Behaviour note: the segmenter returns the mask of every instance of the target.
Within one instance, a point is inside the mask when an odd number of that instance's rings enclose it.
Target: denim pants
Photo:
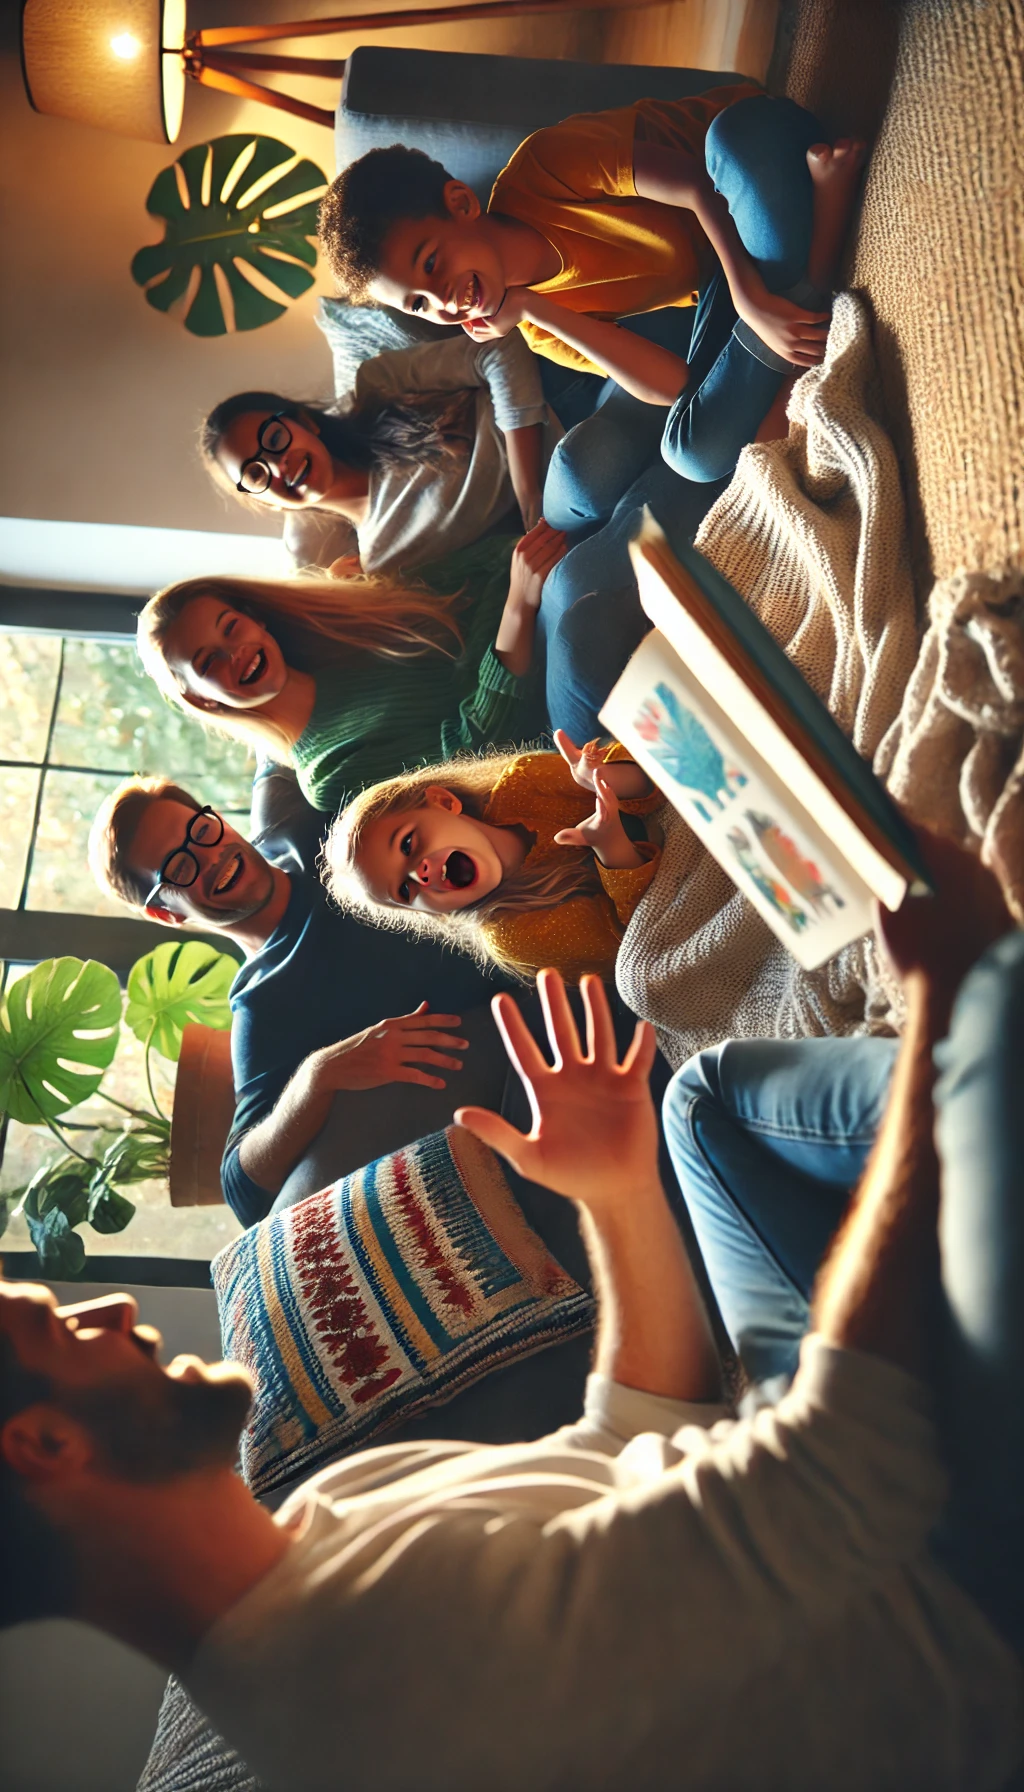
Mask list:
[[[543,391],[568,432],[554,449],[546,474],[542,509],[548,523],[578,539],[610,519],[623,498],[646,469],[659,461],[668,407],[649,405],[629,394],[613,380],[598,381],[595,375],[576,375],[539,356]],[[622,327],[686,358],[689,352],[693,314],[689,309],[667,308],[624,320]],[[579,422],[581,396],[588,398],[591,404]],[[588,384],[585,395],[579,391],[584,381]]]
[[[627,549],[640,524],[642,507],[648,504],[671,538],[680,535],[689,543],[725,483],[696,484],[683,480],[658,458],[648,465],[617,504],[608,523],[573,546],[544,582],[540,624],[547,647],[546,692],[551,727],[564,729],[579,745],[603,732],[598,713],[629,658],[651,625],[642,608]]]
[[[948,1037],[936,1049],[936,1137],[941,1165],[939,1358],[936,1364],[940,1436],[951,1479],[950,1498],[932,1548],[1017,1648],[1024,1646],[1024,1153],[1024,1106],[1020,1094],[1020,1068],[1024,1060],[1024,933],[1014,931],[984,955],[960,988]],[[885,1106],[897,1043],[870,1038],[797,1041],[736,1041],[696,1055],[677,1073],[665,1095],[664,1116],[669,1149],[725,1322],[750,1373],[758,1379],[791,1373],[807,1318],[814,1274],[866,1159]]]
[[[826,135],[813,115],[790,100],[760,95],[736,102],[717,115],[706,134],[706,167],[716,189],[726,200],[741,241],[770,291],[813,309],[823,308],[822,297],[805,280],[813,226],[813,188],[806,160],[807,149]],[[701,290],[693,331],[687,388],[670,410],[661,447],[667,463],[690,481],[715,480],[732,473],[741,448],[753,440],[785,377],[795,369],[760,341],[735,312],[724,275],[719,268]]]

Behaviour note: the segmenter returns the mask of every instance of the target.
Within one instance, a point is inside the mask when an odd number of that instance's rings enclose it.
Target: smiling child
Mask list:
[[[336,820],[324,850],[325,880],[334,899],[368,920],[453,941],[477,958],[528,978],[551,963],[571,982],[590,972],[610,977],[623,931],[656,870],[660,850],[644,838],[634,841],[623,825],[621,811],[643,817],[660,804],[661,796],[618,744],[578,747],[561,731],[555,737],[560,753],[497,755],[428,768],[366,790]]]

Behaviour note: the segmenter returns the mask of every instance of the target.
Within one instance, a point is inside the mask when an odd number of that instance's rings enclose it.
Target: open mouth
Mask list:
[[[476,866],[471,856],[457,849],[449,854],[442,871],[443,880],[450,888],[463,889],[470,887],[475,883],[477,875]]]
[[[311,467],[311,456],[307,453],[304,457],[299,469],[291,479],[285,481],[288,492],[296,492],[303,486],[309,474]]]
[[[244,671],[239,678],[239,685],[244,686],[252,686],[263,676],[267,668],[267,656],[262,648],[258,648]]]
[[[482,290],[478,276],[473,272],[464,284],[459,296],[458,309],[460,317],[467,317],[475,310],[479,310],[482,305]]]
[[[244,858],[240,852],[234,852],[226,861],[213,887],[212,894],[215,896],[226,893],[234,887],[243,873],[244,869]]]

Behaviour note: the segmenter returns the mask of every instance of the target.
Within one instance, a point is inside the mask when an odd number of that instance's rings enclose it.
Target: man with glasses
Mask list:
[[[435,945],[379,931],[331,908],[315,871],[320,824],[293,816],[249,842],[216,812],[167,779],[133,779],[111,794],[95,819],[90,840],[90,863],[98,884],[122,901],[170,927],[197,926],[221,930],[241,946],[248,958],[232,984],[232,1057],[237,1106],[221,1169],[225,1198],[243,1223],[251,1225],[268,1213],[292,1170],[322,1133],[340,1091],[367,1091],[394,1083],[406,1085],[401,1102],[390,1103],[392,1136],[365,1153],[357,1145],[331,1162],[332,1177],[448,1123],[456,1099],[494,1098],[493,1068],[500,1060],[500,1045],[474,1047],[455,1092],[445,1086],[463,1066],[463,1012],[481,1009],[494,983],[469,960]],[[292,808],[305,810],[296,794]]]

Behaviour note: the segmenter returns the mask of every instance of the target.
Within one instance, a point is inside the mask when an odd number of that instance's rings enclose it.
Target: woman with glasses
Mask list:
[[[297,401],[269,391],[240,392],[218,404],[200,427],[201,459],[218,485],[246,501],[284,513],[284,542],[296,567],[336,564],[339,557],[357,552],[363,571],[377,573],[416,568],[475,541],[497,527],[518,532],[519,512],[527,528],[539,518],[544,466],[560,430],[549,416],[532,356],[518,337],[510,346],[451,339],[371,356],[358,368],[354,392],[346,408]]]
[[[206,725],[293,765],[304,793],[312,806],[331,813],[364,787],[422,763],[493,745],[528,740],[546,728],[542,683],[533,666],[534,635],[543,582],[566,550],[565,537],[542,521],[517,543],[512,537],[491,538],[422,569],[417,583],[388,578],[298,579],[278,582],[216,577],[185,580],[151,598],[138,619],[138,646],[144,665],[166,698]]]

